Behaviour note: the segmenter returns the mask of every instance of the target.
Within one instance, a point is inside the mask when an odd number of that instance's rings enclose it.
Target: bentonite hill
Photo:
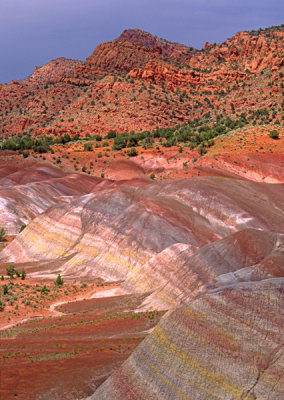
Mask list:
[[[138,29],[125,30],[117,39],[99,45],[85,62],[60,58],[35,69],[33,74],[23,80],[0,85],[0,360],[0,398],[28,400],[66,399],[119,400],[282,400],[284,396],[284,137],[283,119],[284,29],[283,25],[240,33],[220,44],[206,43],[201,50],[165,40]]]

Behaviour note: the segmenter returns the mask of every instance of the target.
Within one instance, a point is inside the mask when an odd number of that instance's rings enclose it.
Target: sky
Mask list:
[[[198,48],[202,47],[206,41],[220,43],[242,30],[250,30],[282,24],[284,15],[284,0],[0,0],[0,83],[7,83],[14,79],[22,79],[32,74],[35,66],[40,66],[57,57],[64,57],[85,60],[93,51],[98,44],[118,37],[124,29],[133,28],[139,28],[163,38]]]

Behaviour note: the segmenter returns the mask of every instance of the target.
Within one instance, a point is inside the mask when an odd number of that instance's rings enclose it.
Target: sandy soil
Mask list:
[[[110,290],[118,288],[119,284],[111,284],[103,285],[96,280],[91,281],[87,284],[80,281],[70,280],[64,283],[62,287],[55,287],[54,280],[46,279],[34,279],[28,278],[24,280],[18,279],[9,280],[6,276],[5,281],[0,281],[0,287],[2,298],[5,302],[5,309],[0,314],[0,330],[6,329],[10,327],[23,322],[29,319],[60,315],[56,307],[62,304],[87,299],[106,290]],[[7,298],[2,294],[4,285],[8,286],[8,291]],[[42,288],[46,287],[48,292]],[[3,273],[3,267],[0,273]]]

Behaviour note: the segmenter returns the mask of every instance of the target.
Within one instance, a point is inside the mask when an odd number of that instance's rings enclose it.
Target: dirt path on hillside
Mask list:
[[[90,299],[95,298],[97,294],[99,297],[103,297],[114,296],[115,290],[119,289],[119,285],[115,284],[114,285],[102,286],[94,288],[80,296],[75,296],[74,298],[63,301],[55,302],[51,304],[46,308],[40,311],[40,313],[36,312],[38,313],[34,314],[31,309],[30,316],[25,316],[25,318],[17,319],[13,322],[0,326],[0,331],[8,329],[32,320],[45,318],[46,317],[54,317],[64,315],[64,313],[55,309],[58,307],[67,304]],[[100,292],[106,292],[110,293],[105,295]],[[118,291],[117,296],[123,294]]]

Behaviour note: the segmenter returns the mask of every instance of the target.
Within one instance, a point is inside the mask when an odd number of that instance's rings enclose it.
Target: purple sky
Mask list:
[[[0,0],[0,48],[1,52],[0,67],[0,83],[8,82],[12,79],[21,79],[31,74],[35,65],[41,65],[53,59],[61,56],[83,60],[92,53],[97,44],[114,39],[126,28],[140,28],[163,38],[201,48],[206,41],[213,42],[221,42],[232,36],[238,31],[255,29],[283,23],[284,11],[284,0],[103,0]]]

